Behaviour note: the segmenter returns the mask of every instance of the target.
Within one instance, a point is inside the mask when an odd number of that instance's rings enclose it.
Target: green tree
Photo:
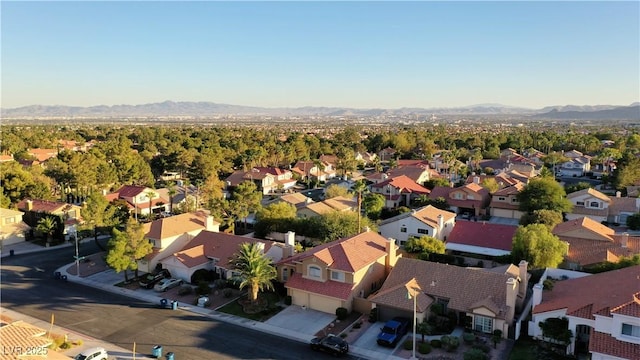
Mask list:
[[[563,222],[563,218],[562,213],[552,210],[535,210],[530,214],[525,214],[521,217],[520,221],[520,225],[525,226],[531,224],[542,224],[546,226],[551,230],[557,225]]]
[[[356,213],[351,211],[340,212],[334,211],[315,217],[310,218],[308,225],[310,234],[318,238],[323,242],[330,242],[341,238],[353,236],[359,233],[358,228],[358,218]],[[368,227],[371,231],[375,231],[376,227],[367,217],[362,220],[362,227]]]
[[[381,194],[370,193],[365,195],[363,202],[363,204],[367,217],[374,220],[379,219],[381,212],[384,207],[386,202],[385,197]]]
[[[586,182],[579,182],[577,183],[569,184],[565,186],[565,190],[567,194],[568,194],[582,190],[591,188],[592,187],[590,183]]]
[[[279,202],[273,203],[266,206],[257,211],[256,216],[257,221],[279,219],[290,219],[296,217],[296,207],[293,205],[283,201]]]
[[[640,229],[640,213],[636,213],[631,215],[627,217],[626,225],[628,226],[630,230],[636,230]]]
[[[145,192],[145,195],[149,202],[148,213],[148,217],[150,220],[153,219],[152,202],[152,201],[156,196],[157,195],[155,191],[151,190],[149,190]]]
[[[230,262],[233,268],[240,273],[240,289],[247,287],[249,288],[249,298],[252,303],[256,303],[259,291],[267,289],[273,289],[273,285],[272,281],[276,279],[277,275],[276,268],[274,267],[270,258],[266,257],[261,248],[255,243],[242,243],[238,252],[234,256]]]
[[[51,243],[52,239],[58,228],[58,223],[53,216],[45,216],[38,221],[36,228],[36,230],[44,235],[46,239],[47,244]]]
[[[230,202],[231,213],[235,215],[238,220],[243,218],[245,226],[245,231],[247,228],[247,224],[246,220],[249,214],[256,211],[261,207],[262,193],[258,191],[256,184],[249,181],[244,181],[237,186],[234,191],[232,200]]]
[[[566,194],[564,188],[552,178],[534,178],[526,185],[522,191],[518,193],[517,198],[520,204],[519,209],[524,212],[531,213],[535,210],[552,210],[560,212],[570,212],[572,209],[572,203],[566,198]]]
[[[519,226],[513,238],[512,251],[512,256],[514,260],[524,260],[528,261],[532,268],[543,268],[550,267],[555,268],[562,262],[567,249],[565,244],[556,236],[552,234],[548,227],[542,224],[531,224],[526,226]]]
[[[173,213],[173,204],[174,198],[177,193],[176,184],[173,182],[169,182],[167,185],[167,192],[169,197],[170,203],[170,212]]]
[[[118,208],[107,201],[105,197],[98,192],[92,192],[86,199],[81,210],[81,214],[84,221],[83,227],[88,229],[96,227],[116,225],[122,223],[117,214]]]
[[[115,228],[112,231],[112,237],[108,244],[109,249],[107,254],[106,263],[110,266],[118,273],[124,271],[125,282],[128,282],[127,270],[135,270],[135,277],[138,277],[138,266],[137,261],[154,251],[152,245],[145,236],[144,230],[142,225],[133,219],[129,219],[124,231],[120,231]]]
[[[435,177],[425,182],[425,187],[431,190],[432,190],[437,186],[444,187],[448,187],[450,183],[448,179],[441,177]]]
[[[358,231],[361,231],[362,227],[361,226],[362,202],[362,197],[363,193],[367,190],[367,186],[365,181],[361,179],[361,180],[356,181],[353,186],[353,190],[356,194],[357,198],[357,203],[358,225]]]
[[[330,185],[325,189],[324,194],[325,199],[328,199],[340,196],[346,197],[350,195],[349,194],[348,189],[342,186],[335,184],[331,184],[333,185]]]
[[[433,334],[434,330],[434,327],[426,321],[421,321],[423,322],[418,323],[416,328],[416,332],[421,335],[423,344],[425,341],[425,335],[429,335]]]
[[[418,253],[424,258],[428,259],[429,255],[433,253],[438,254],[445,254],[445,246],[444,242],[440,240],[430,236],[425,236],[418,237],[411,236],[405,244],[405,248],[408,252],[413,253]]]
[[[495,179],[496,178],[485,178],[481,183],[480,185],[484,188],[488,190],[491,195],[500,189],[499,185]]]

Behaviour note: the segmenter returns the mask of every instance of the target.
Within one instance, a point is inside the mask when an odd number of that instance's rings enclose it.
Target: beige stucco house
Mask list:
[[[277,263],[278,280],[283,283],[292,299],[292,304],[328,313],[334,314],[337,308],[342,307],[352,311],[354,298],[364,298],[380,287],[400,256],[397,252],[397,246],[394,240],[389,240],[374,232],[366,231],[355,236],[338,240],[315,247],[309,250],[284,259]]]
[[[0,249],[4,246],[13,244],[25,241],[25,233],[30,227],[22,221],[23,212],[15,210],[0,208]]]
[[[403,245],[411,237],[430,236],[440,240],[444,241],[451,232],[455,225],[456,221],[456,214],[449,211],[439,209],[430,205],[407,212],[385,220],[381,222],[378,226],[380,234],[386,238],[393,238],[397,240],[399,245]]]

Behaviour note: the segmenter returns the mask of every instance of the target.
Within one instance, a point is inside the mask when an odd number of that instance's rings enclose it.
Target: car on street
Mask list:
[[[144,288],[150,289],[153,288],[156,283],[165,278],[170,278],[171,276],[168,270],[166,269],[161,269],[161,270],[151,273],[147,275],[141,280],[139,281],[139,285]]]
[[[181,279],[171,278],[164,278],[157,282],[154,287],[154,290],[159,292],[163,292],[168,290],[172,288],[183,284],[183,282]]]
[[[409,319],[401,317],[396,317],[391,320],[387,321],[384,326],[379,330],[381,330],[377,337],[377,341],[378,345],[395,347],[401,338],[407,333],[410,323]]]
[[[106,350],[104,348],[100,347],[92,347],[94,348],[90,348],[83,351],[79,354],[75,356],[74,360],[108,360],[108,354]]]
[[[329,353],[335,356],[343,355],[347,354],[349,350],[349,346],[347,342],[343,339],[338,336],[331,334],[321,337],[317,337],[312,339],[310,344],[312,349],[316,351],[324,351]]]

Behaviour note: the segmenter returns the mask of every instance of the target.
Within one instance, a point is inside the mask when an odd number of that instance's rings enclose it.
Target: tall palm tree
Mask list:
[[[361,230],[361,217],[362,195],[363,193],[367,188],[365,181],[361,179],[355,182],[353,188],[354,191],[357,195],[357,204],[358,226],[358,234]]]
[[[276,279],[277,275],[277,271],[273,265],[271,259],[265,256],[260,246],[256,243],[242,243],[239,250],[230,261],[233,268],[239,272],[241,281],[239,287],[242,289],[249,286],[249,299],[253,304],[257,301],[259,291],[268,290],[273,290],[272,280]]]
[[[170,203],[170,212],[173,213],[173,201],[174,197],[177,193],[176,186],[174,182],[169,182],[168,186],[167,186]]]
[[[149,200],[149,212],[148,216],[150,220],[152,217],[152,199],[156,197],[156,195],[155,191],[150,190],[145,193],[146,196]]]

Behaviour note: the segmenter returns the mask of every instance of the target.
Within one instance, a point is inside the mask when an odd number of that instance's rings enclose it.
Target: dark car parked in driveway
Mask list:
[[[166,269],[162,269],[158,271],[151,273],[147,275],[141,280],[139,281],[139,285],[144,288],[150,289],[153,288],[156,283],[165,278],[170,278],[171,276],[168,270]]]
[[[407,333],[410,323],[409,319],[400,317],[396,317],[391,320],[387,321],[379,334],[378,333],[377,342],[379,345],[395,347],[401,338]]]
[[[333,355],[343,355],[347,354],[349,350],[349,346],[347,342],[343,339],[338,336],[332,334],[322,337],[317,337],[312,339],[310,344],[312,349],[318,351],[324,351],[329,353]]]

